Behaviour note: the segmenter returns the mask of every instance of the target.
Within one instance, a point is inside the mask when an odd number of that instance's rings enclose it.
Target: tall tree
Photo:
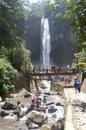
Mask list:
[[[23,34],[22,36],[23,32],[22,28],[23,29],[24,28],[25,16],[25,10],[23,6],[22,5],[19,0],[4,0],[4,4],[0,3],[0,43],[1,43],[0,45],[3,45],[7,47],[7,48],[11,48],[15,46],[15,44],[18,44],[21,40],[22,42]]]
[[[4,50],[1,48],[7,49],[5,48],[9,49],[5,52],[6,51],[3,51],[4,53],[3,55],[7,56],[10,61],[15,68],[19,70],[21,69],[22,61],[23,63],[24,59],[27,59],[27,57],[25,57],[26,53],[28,54],[28,59],[30,63],[30,54],[29,50],[26,50],[25,47],[24,35],[24,31],[26,24],[26,12],[25,7],[24,7],[22,2],[19,0],[4,0],[2,1],[4,2],[0,1],[0,44],[1,50]],[[17,55],[17,57],[20,57],[19,60],[17,58],[13,58]],[[21,50],[21,54],[17,51],[20,50]]]
[[[83,44],[82,43],[86,41],[86,0],[76,0],[78,1],[74,0],[67,0],[66,4],[65,5],[66,9],[65,13],[66,11],[65,15],[66,17],[71,19],[72,23],[71,21],[71,25],[75,26],[75,30],[77,34],[78,40],[77,46],[79,50],[80,49],[83,48]]]

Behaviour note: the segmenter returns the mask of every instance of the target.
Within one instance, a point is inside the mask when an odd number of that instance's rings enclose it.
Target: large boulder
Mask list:
[[[0,111],[0,116],[3,117],[10,115],[8,114],[10,113],[5,112],[7,111],[1,110]]]
[[[45,124],[38,130],[51,130],[52,124]]]
[[[63,93],[64,88],[61,84],[57,82],[53,82],[52,85],[52,90]]]
[[[4,104],[4,106],[3,104],[1,108],[5,110],[13,110],[14,106],[15,105],[11,103],[6,101]]]
[[[57,122],[54,123],[56,124],[45,124],[38,130],[64,130],[64,118],[60,118]]]
[[[39,125],[32,122],[27,121],[26,124],[26,125],[28,129],[28,130],[31,129],[35,129],[39,127]]]
[[[52,124],[51,130],[64,130],[64,118],[60,118],[53,126]]]
[[[42,125],[44,121],[45,121],[47,117],[45,113],[43,112],[39,112],[35,110],[31,111],[31,112],[27,114],[27,117],[33,122],[37,124]]]

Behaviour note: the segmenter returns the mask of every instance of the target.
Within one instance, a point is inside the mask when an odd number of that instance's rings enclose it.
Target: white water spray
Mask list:
[[[51,50],[50,37],[49,27],[49,23],[48,18],[42,18],[41,23],[41,65],[45,66],[50,67],[50,54]]]

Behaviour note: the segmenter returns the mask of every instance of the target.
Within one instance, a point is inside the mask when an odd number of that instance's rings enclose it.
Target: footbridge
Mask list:
[[[35,81],[40,80],[44,80],[57,81],[60,77],[60,80],[64,80],[64,77],[67,77],[66,80],[70,81],[71,77],[71,76],[76,75],[77,71],[56,71],[48,70],[42,71],[43,70],[39,71],[26,71],[22,72],[22,76],[23,74],[26,78],[28,83],[29,88],[28,86],[30,92],[30,84],[33,80],[35,83],[35,85],[38,91],[38,89],[37,82]]]

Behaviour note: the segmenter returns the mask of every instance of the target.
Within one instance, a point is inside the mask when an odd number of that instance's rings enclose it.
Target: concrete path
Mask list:
[[[67,113],[66,114],[65,129],[66,130],[86,130],[86,93],[80,92],[82,93],[75,93],[75,89],[73,88],[64,88],[64,93],[66,100],[67,110],[66,108],[67,112],[66,110]]]

